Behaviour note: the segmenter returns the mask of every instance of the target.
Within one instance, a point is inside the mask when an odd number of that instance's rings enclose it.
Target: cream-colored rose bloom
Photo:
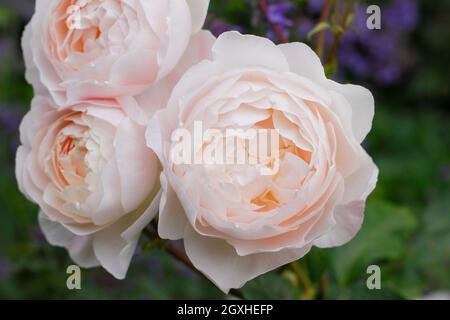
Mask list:
[[[159,218],[159,232],[161,237],[169,239],[184,239],[186,252],[193,264],[226,293],[231,288],[238,288],[254,277],[302,257],[314,246],[323,247],[339,246],[351,240],[362,225],[366,198],[375,187],[378,170],[360,144],[370,130],[374,111],[374,101],[370,92],[363,87],[352,85],[343,85],[327,79],[319,59],[309,47],[299,42],[276,46],[265,38],[230,32],[219,37],[212,50],[213,60],[205,60],[188,70],[174,89],[166,110],[159,111],[150,123],[147,133],[147,144],[156,152],[164,167],[161,177],[162,193]],[[199,120],[204,129],[275,129],[279,134],[279,171],[272,175],[262,175],[260,168],[273,166],[273,161],[264,161],[251,164],[181,164],[174,162],[172,152],[176,144],[172,140],[172,134],[177,129],[185,129],[191,133]],[[204,152],[209,148],[205,145],[192,151]]]
[[[37,0],[35,14],[26,29],[22,41],[27,69],[26,78],[33,85],[36,92],[40,94],[48,91],[59,106],[66,106],[93,98],[115,98],[119,96],[132,96],[140,93],[159,80],[167,76],[178,63],[189,43],[191,36],[199,32],[204,22],[210,0],[160,0],[156,1],[142,0]]]
[[[16,159],[16,176],[20,190],[32,201],[38,204],[40,208],[39,220],[41,228],[49,242],[54,245],[66,247],[74,261],[82,267],[102,266],[118,279],[124,278],[133,255],[141,232],[157,213],[159,201],[159,180],[160,166],[156,155],[145,146],[145,128],[130,119],[116,102],[104,100],[74,106],[58,111],[52,99],[42,96],[36,96],[32,103],[32,109],[25,117],[20,128],[22,145],[18,149]]]

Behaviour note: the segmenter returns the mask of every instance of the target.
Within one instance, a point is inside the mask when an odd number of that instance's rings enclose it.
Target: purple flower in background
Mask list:
[[[373,30],[368,29],[367,26],[367,20],[368,16],[366,12],[366,7],[360,6],[356,6],[355,11],[355,15],[353,23],[353,27],[356,31],[357,29],[358,34],[363,35],[363,36],[369,33],[373,32]]]
[[[298,24],[297,28],[299,35],[301,39],[306,39],[308,34],[314,27],[314,22],[311,20],[305,17],[303,18],[302,18]]]
[[[338,59],[340,63],[340,67],[344,69],[349,69],[353,74],[359,78],[365,79],[369,77],[371,73],[371,68],[369,60],[362,54],[356,50],[350,47],[344,47],[339,51],[338,55]]]
[[[399,30],[397,31],[402,32],[408,32],[413,30],[417,24],[419,16],[418,11],[417,3],[413,0],[393,0],[391,4],[382,12],[382,22],[386,28]]]
[[[0,128],[10,134],[13,133],[17,132],[22,118],[22,115],[14,109],[18,109],[13,106],[0,106]]]
[[[266,36],[274,42],[276,43],[279,40],[277,34],[271,29],[270,28],[267,32]],[[287,38],[289,38],[289,34],[290,34],[288,30],[287,29],[283,29],[282,31],[284,36]]]
[[[318,14],[321,12],[323,5],[324,7],[325,0],[308,0],[307,3],[307,11],[312,14]]]
[[[401,67],[395,64],[391,63],[392,64],[385,64],[381,66],[380,67],[375,73],[374,75],[374,79],[377,83],[387,85],[391,85],[396,83],[401,80],[402,72]]]
[[[208,28],[216,37],[227,31],[238,31],[242,33],[245,31],[243,27],[236,25],[231,24],[221,19],[215,18],[211,16],[209,16],[207,20],[206,24]]]
[[[291,11],[295,9],[295,5],[287,1],[279,1],[281,2],[272,3],[268,5],[267,12],[267,18],[271,24],[275,24],[281,27],[282,31],[287,39],[289,36],[289,32],[288,28],[293,27],[293,21],[287,16]],[[276,35],[272,29],[269,29],[267,33],[267,37],[274,41],[278,40]]]
[[[368,40],[366,44],[367,48],[367,51],[371,53],[372,55],[376,55],[375,60],[382,61],[388,60],[395,56],[396,46],[398,45],[398,41],[397,36],[391,33],[387,32],[374,32],[367,37]]]
[[[338,75],[350,74],[363,80],[372,81],[381,86],[393,85],[401,81],[402,77],[411,65],[411,55],[409,50],[405,50],[407,46],[407,32],[411,31],[417,23],[418,11],[416,0],[394,0],[382,9],[382,30],[369,30],[366,25],[367,20],[366,5],[355,5],[355,16],[352,27],[342,35],[340,47],[337,54],[339,65]],[[306,0],[306,14],[296,21],[295,29],[299,38],[305,41],[309,32],[313,29],[324,6],[326,0]],[[272,21],[283,25],[290,26],[284,20],[291,21],[285,17],[286,13],[282,11],[272,17]],[[332,31],[325,31],[325,46],[330,49],[334,39]],[[395,21],[398,17],[399,28]],[[344,11],[345,6],[339,10]]]
[[[412,0],[394,0],[391,4],[382,9],[382,30],[369,30],[366,26],[367,15],[363,6],[356,7],[356,15],[353,23],[353,27],[344,34],[341,39],[341,43],[338,55],[339,65],[339,75],[348,72],[364,80],[370,80],[381,86],[387,86],[397,84],[411,65],[412,58],[407,41],[408,37],[407,33],[413,30],[417,23],[418,17],[418,10],[416,1]]]
[[[287,14],[294,9],[295,9],[295,5],[289,2],[286,2],[282,1],[284,2],[273,3],[268,5],[267,12],[267,18],[271,24],[276,24],[282,27],[282,28],[291,27],[293,24],[292,20],[287,17]]]

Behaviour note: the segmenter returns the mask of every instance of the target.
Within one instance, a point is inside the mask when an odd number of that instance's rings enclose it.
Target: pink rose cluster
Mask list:
[[[319,58],[307,45],[300,43],[276,44],[264,38],[232,32],[225,33],[216,39],[202,28],[210,0],[37,0],[35,14],[25,30],[22,43],[26,65],[26,78],[34,88],[35,96],[20,128],[21,142],[16,158],[16,176],[20,190],[40,207],[39,224],[49,243],[66,248],[74,262],[83,267],[101,266],[120,280],[125,277],[141,233],[153,219],[157,218],[159,237],[172,240],[183,239],[186,253],[194,266],[225,292],[242,286],[252,278],[303,257],[313,246],[330,247],[342,245],[352,239],[362,225],[366,198],[376,186],[378,168],[360,145],[370,130],[374,112],[374,99],[367,89],[354,85],[342,85],[326,78]],[[262,156],[249,147],[251,143],[262,146],[256,139],[241,132],[272,131],[278,143],[269,146],[270,156]],[[218,153],[225,148],[224,157],[233,160],[235,151],[241,151],[247,161],[210,162],[211,153]],[[175,156],[181,146],[203,161],[176,161]],[[206,138],[193,144],[188,134],[195,136],[199,122]],[[219,134],[233,128],[235,135]]]

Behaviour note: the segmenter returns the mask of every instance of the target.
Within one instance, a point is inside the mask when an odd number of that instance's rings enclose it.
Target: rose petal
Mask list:
[[[270,271],[278,267],[296,260],[302,257],[310,250],[310,246],[298,249],[286,250],[274,253],[263,253],[245,256],[238,256],[235,250],[223,240],[211,238],[207,238],[200,235],[190,227],[186,229],[184,241],[186,252],[195,267],[203,273],[225,293],[228,293],[231,288],[240,288],[248,281],[262,274]]]
[[[150,222],[157,213],[159,201],[159,196],[157,196],[143,213],[138,212],[142,210],[137,210],[135,214],[128,215],[111,226],[93,236],[93,246],[95,254],[103,267],[117,279],[124,279],[127,272],[141,232]]]
[[[329,79],[326,84],[329,89],[338,92],[343,95],[350,105],[352,109],[352,123],[353,133],[358,143],[360,143],[365,139],[371,128],[374,115],[375,104],[373,95],[369,90],[361,86],[349,84],[345,84],[345,85],[337,83]]]
[[[39,224],[48,242],[55,246],[67,248],[72,259],[80,266],[86,268],[91,268],[100,265],[94,254],[92,247],[92,241],[90,237],[80,237],[75,235],[69,231],[60,224],[49,219],[46,214],[41,211],[39,214]]]
[[[116,136],[114,142],[115,154],[120,178],[121,196],[122,206],[126,213],[134,210],[143,202],[150,192],[153,186],[157,184],[159,164],[155,154],[149,149],[144,147],[145,141],[144,128],[136,126],[130,119],[125,118],[121,123],[117,129]],[[133,162],[130,164],[131,158]]]
[[[158,56],[158,61],[160,61],[158,80],[162,79],[169,74],[176,65],[186,49],[189,43],[191,32],[185,32],[191,29],[192,21],[189,13],[189,8],[185,1],[169,0],[169,10],[168,23],[169,23],[167,39],[165,45],[164,52]]]
[[[213,47],[214,60],[218,63],[222,71],[238,68],[262,67],[279,71],[289,71],[289,66],[287,61],[281,50],[272,42],[269,40],[264,38],[251,35],[243,35],[238,32],[226,32],[219,36]],[[235,49],[239,47],[239,51]]]
[[[210,0],[186,0],[190,10],[192,23],[192,33],[194,34],[200,31],[201,27],[202,28],[206,18]]]
[[[303,43],[294,43],[280,44],[279,46],[289,64],[290,71],[305,77],[309,79],[320,83],[326,79],[323,67],[319,57],[317,55],[310,47]]]
[[[158,232],[161,238],[165,239],[176,240],[183,238],[185,229],[189,223],[187,219],[184,211],[173,189],[168,185],[167,180],[164,174],[161,174],[160,180],[162,191],[162,196],[160,204],[160,210],[158,222]]]

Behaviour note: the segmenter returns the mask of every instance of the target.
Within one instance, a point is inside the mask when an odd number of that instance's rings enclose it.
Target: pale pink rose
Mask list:
[[[39,223],[47,239],[53,245],[66,247],[74,261],[82,267],[90,267],[100,265],[117,278],[124,279],[141,232],[157,213],[160,195],[159,178],[160,166],[156,155],[145,146],[145,127],[133,122],[116,102],[106,100],[71,106],[71,108],[58,111],[51,99],[43,96],[36,96],[32,103],[32,109],[25,117],[20,127],[21,143],[16,156],[16,176],[20,190],[32,201],[40,206]]]
[[[213,58],[202,62],[189,69],[175,87],[166,109],[157,112],[150,123],[147,133],[147,143],[158,155],[164,168],[161,178],[162,194],[159,217],[159,235],[167,239],[184,239],[185,249],[193,264],[226,293],[231,288],[239,288],[252,278],[303,257],[313,246],[330,247],[342,245],[354,237],[362,225],[366,198],[375,187],[379,171],[360,144],[370,130],[374,112],[374,99],[369,91],[360,86],[340,84],[326,78],[319,57],[303,43],[291,43],[277,46],[267,39],[229,31],[218,38],[213,48]],[[273,166],[274,161],[261,161],[255,164],[217,165],[176,163],[172,152],[178,144],[173,141],[172,133],[181,128],[193,132],[196,121],[202,121],[203,129],[255,128],[277,129],[280,138],[279,153],[279,170],[273,175],[263,175],[260,169]],[[204,155],[209,146],[205,144],[191,151]]]
[[[169,98],[174,87],[187,69],[205,59],[211,58],[211,48],[216,39],[209,31],[203,30],[191,37],[191,39],[188,46],[176,67],[162,80],[152,85],[142,93],[136,96],[125,96],[117,97],[116,100],[120,101],[124,107],[125,112],[135,121],[143,125],[147,125],[150,119],[157,110],[164,108],[167,104]]]
[[[191,37],[200,31],[206,16],[209,0],[160,0],[156,1],[142,0],[37,0],[35,14],[25,30],[22,42],[27,69],[26,77],[38,94],[48,91],[59,106],[66,106],[93,98],[114,98],[118,96],[131,96],[141,93],[151,85],[168,75],[177,64],[187,47]]]

